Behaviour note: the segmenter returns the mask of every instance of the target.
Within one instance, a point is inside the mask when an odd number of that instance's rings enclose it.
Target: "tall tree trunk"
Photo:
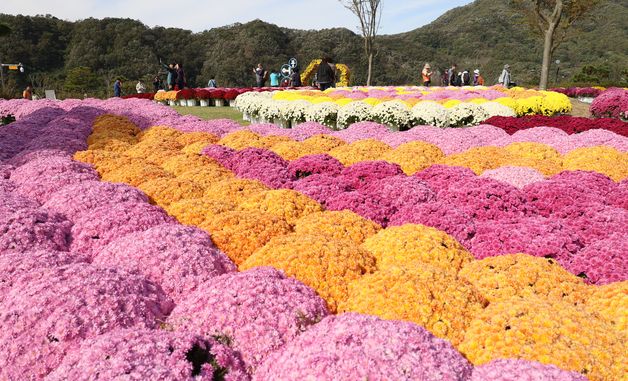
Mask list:
[[[550,66],[550,62],[552,57],[552,47],[554,38],[554,34],[556,25],[551,23],[545,33],[544,40],[543,59],[542,63],[541,76],[539,86],[540,90],[546,90],[548,83]]]
[[[369,86],[371,85],[372,67],[373,58],[373,54],[371,51],[368,55],[368,65],[367,82],[367,86]]]

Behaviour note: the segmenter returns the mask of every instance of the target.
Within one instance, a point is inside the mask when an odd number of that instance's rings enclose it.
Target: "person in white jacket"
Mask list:
[[[138,94],[141,93],[145,93],[146,89],[146,88],[142,81],[140,79],[136,85],[136,90]]]
[[[506,64],[497,82],[507,88],[511,85],[511,80],[510,65]]]

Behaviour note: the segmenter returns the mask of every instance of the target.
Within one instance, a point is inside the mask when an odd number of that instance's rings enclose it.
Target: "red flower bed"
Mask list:
[[[611,131],[622,136],[628,136],[628,123],[622,121],[617,119],[608,118],[592,119],[582,117],[562,116],[551,117],[543,116],[506,117],[496,116],[486,120],[483,124],[489,124],[501,128],[511,135],[520,130],[541,126],[558,128],[570,134],[578,133],[593,129],[602,129]]]
[[[580,97],[590,97],[594,98],[601,94],[603,91],[597,88],[587,87],[572,87],[568,88],[554,88],[549,91],[559,92],[569,97],[575,98]]]

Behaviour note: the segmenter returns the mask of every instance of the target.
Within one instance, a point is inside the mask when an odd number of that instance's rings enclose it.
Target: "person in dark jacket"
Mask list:
[[[121,88],[122,84],[120,79],[117,79],[114,83],[114,97],[121,97],[122,88],[121,90]]]
[[[296,67],[290,77],[291,81],[290,86],[295,87],[300,87],[303,85],[302,84],[298,67],[297,69]]]
[[[160,64],[168,71],[166,82],[167,88],[167,90],[174,90],[174,88],[177,82],[177,72],[175,68],[175,64],[170,64],[168,65],[162,62],[161,57],[159,60]]]
[[[176,90],[181,90],[187,87],[187,86],[184,69],[183,70],[183,65],[179,63],[178,62],[175,66],[177,78],[176,81]]]
[[[332,87],[335,82],[335,74],[333,70],[329,64],[329,58],[323,58],[318,68],[317,73],[317,81],[319,85],[320,90],[324,91],[329,88]]]

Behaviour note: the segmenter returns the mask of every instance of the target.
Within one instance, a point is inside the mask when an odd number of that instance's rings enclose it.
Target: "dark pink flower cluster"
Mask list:
[[[388,177],[404,174],[401,168],[398,164],[391,163],[384,161],[365,161],[357,163],[345,168],[341,171],[341,175],[349,182],[354,189],[359,189],[370,184],[374,181]]]
[[[259,180],[266,185],[273,188],[292,188],[292,181],[288,169],[288,162],[280,156],[269,150],[258,148],[246,148],[233,154],[230,160],[230,169],[238,176],[243,178]]]
[[[582,97],[595,98],[603,92],[599,88],[587,87],[571,87],[569,88],[555,88],[548,90],[551,91],[561,93],[569,97],[575,98]]]
[[[593,242],[573,256],[570,260],[561,262],[569,271],[584,278],[588,283],[600,285],[627,280],[628,276],[628,243],[620,231],[607,238]]]
[[[327,154],[319,154],[317,155],[308,155],[292,161],[287,166],[290,177],[294,180],[296,180],[304,178],[314,174],[326,174],[330,176],[337,176],[346,168],[337,159]]]
[[[598,115],[601,119],[593,119],[581,117],[563,116],[553,116],[555,117],[539,116],[505,117],[497,116],[488,119],[483,123],[488,124],[504,129],[507,133],[511,135],[520,130],[528,129],[536,127],[552,127],[557,128],[569,134],[574,134],[595,129],[601,129],[610,131],[625,137],[628,136],[628,124],[620,120],[610,118],[609,115],[602,114]]]
[[[591,114],[596,117],[601,118],[620,118],[625,120],[628,119],[628,90],[619,88],[609,88],[598,96],[593,102],[590,107]]]

